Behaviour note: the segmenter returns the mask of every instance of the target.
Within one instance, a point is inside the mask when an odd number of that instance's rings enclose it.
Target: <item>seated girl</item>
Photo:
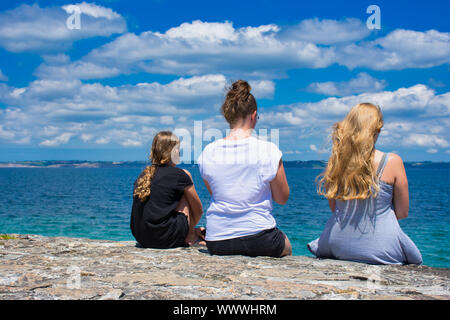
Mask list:
[[[161,131],[154,137],[150,155],[151,165],[146,167],[135,182],[130,226],[133,235],[139,244],[146,248],[170,248],[191,245],[203,239],[202,230],[195,227],[202,215],[202,205],[193,183],[191,175],[188,171],[175,167],[179,160],[179,139],[169,131]]]
[[[352,108],[344,120],[334,124],[332,152],[325,171],[319,178],[318,193],[327,197],[332,214],[320,237],[307,245],[308,249],[317,257],[347,260],[372,264],[422,264],[422,256],[413,242],[401,229],[397,220],[407,218],[409,206],[408,183],[402,159],[398,155],[391,153],[386,154],[374,148],[384,122],[380,108],[370,103],[361,103]]]
[[[272,200],[284,205],[289,198],[289,187],[287,182],[281,157],[282,153],[274,143],[259,139],[250,135],[258,119],[256,100],[250,92],[251,88],[247,82],[240,80],[232,84],[222,108],[222,112],[230,126],[230,133],[223,139],[219,139],[207,145],[198,159],[199,169],[206,186],[211,195],[211,203],[207,211],[206,220],[206,243],[210,253],[218,255],[236,255],[280,257],[291,254],[292,250],[289,240],[283,232],[276,227],[276,221],[272,214]]]

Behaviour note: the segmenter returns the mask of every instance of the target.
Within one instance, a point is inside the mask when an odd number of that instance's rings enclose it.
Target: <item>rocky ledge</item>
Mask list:
[[[162,250],[138,248],[135,242],[122,242],[60,237],[48,237],[33,235],[8,235],[0,238],[0,299],[450,299],[449,287],[450,269],[442,269],[423,266],[374,266],[343,261],[323,260],[303,256],[287,257],[280,259],[264,257],[253,258],[240,256],[211,256],[204,247],[196,247]]]

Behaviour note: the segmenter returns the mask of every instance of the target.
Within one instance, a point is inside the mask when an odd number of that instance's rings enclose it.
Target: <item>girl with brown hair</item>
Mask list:
[[[219,139],[206,146],[198,159],[199,169],[206,186],[211,195],[211,203],[206,214],[206,243],[210,254],[226,255],[268,256],[279,257],[292,254],[292,247],[286,235],[276,227],[276,222],[272,214],[272,199],[280,204],[286,204],[289,196],[289,187],[287,182],[281,157],[282,153],[274,143],[251,136],[258,118],[256,100],[252,94],[250,85],[246,81],[240,80],[232,83],[222,107],[222,112],[230,127],[230,133],[223,139]]]
[[[133,203],[130,224],[132,233],[138,243],[145,248],[170,248],[191,245],[204,238],[201,228],[195,228],[202,215],[202,205],[194,186],[190,172],[175,166],[179,161],[179,139],[169,131],[161,131],[154,137],[150,155],[151,165],[146,167],[134,183]]]
[[[397,220],[407,218],[409,205],[408,183],[402,159],[394,153],[384,153],[374,148],[384,122],[380,108],[370,103],[360,103],[352,108],[343,120],[335,124],[332,137],[333,147],[325,172],[318,177],[318,193],[325,196],[333,213],[320,237],[306,245],[316,257],[348,260],[373,264],[422,264],[422,259],[420,252],[412,241],[401,229]]]

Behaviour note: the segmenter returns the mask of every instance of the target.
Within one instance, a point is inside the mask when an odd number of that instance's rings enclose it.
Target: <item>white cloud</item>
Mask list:
[[[302,154],[303,152],[299,150],[286,150],[288,151],[283,151],[284,154],[294,154],[299,155],[297,154]]]
[[[97,36],[108,36],[118,33],[122,33],[126,31],[126,24],[124,19],[118,14],[107,8],[83,2],[79,5],[81,9],[82,13],[80,17],[81,25],[79,30],[71,30],[67,28],[66,21],[69,16],[63,8],[55,7],[41,8],[38,4],[30,5],[23,4],[14,9],[0,13],[0,45],[9,51],[15,52],[32,51],[44,52],[49,51],[61,51],[69,48],[72,43],[77,40]]]
[[[40,78],[49,79],[94,79],[114,77],[119,75],[123,72],[115,66],[103,66],[102,65],[83,61],[77,61],[66,64],[56,63],[53,61],[48,61],[41,65],[36,70],[34,74]]]
[[[83,142],[87,142],[92,140],[93,136],[94,135],[88,134],[81,134],[80,137]]]
[[[368,74],[364,72],[360,72],[355,78],[348,81],[338,82],[315,82],[310,84],[307,89],[312,92],[332,96],[344,96],[369,92],[375,92],[383,90],[387,86],[387,82],[384,80],[378,80],[372,77]]]
[[[264,123],[270,123],[273,125],[277,126],[277,125],[281,126],[288,125],[300,125],[304,124],[305,120],[309,120],[303,117],[299,114],[296,112],[289,111],[285,112],[264,112],[260,114],[261,122]]]
[[[233,78],[244,77],[249,79],[278,78],[286,76],[288,70],[303,68],[325,68],[334,64],[343,65],[351,69],[363,67],[375,70],[398,70],[408,68],[426,68],[450,63],[450,33],[431,30],[425,32],[397,29],[382,37],[369,41],[364,40],[370,33],[362,21],[352,18],[341,20],[320,20],[316,18],[304,20],[294,26],[280,26],[273,24],[250,27],[235,28],[231,22],[204,22],[197,20],[171,28],[164,32],[145,31],[140,34],[126,33],[100,47],[93,50],[79,60],[60,64],[49,61],[44,62],[35,73],[38,77],[47,78],[99,79],[138,72],[144,72],[160,74],[199,75],[210,73],[220,73]],[[354,87],[355,93],[360,93],[371,84],[375,86],[372,91],[382,90],[385,86],[384,82],[364,74],[359,80],[367,82],[365,86],[350,82]],[[348,95],[338,83],[316,83],[317,91],[332,92]]]
[[[449,145],[450,133],[446,129],[450,123],[450,93],[438,94],[433,90],[423,85],[417,85],[407,88],[400,88],[394,91],[385,91],[374,93],[367,93],[339,98],[332,97],[315,102],[291,104],[261,112],[261,125],[266,125],[272,128],[280,128],[280,139],[289,145],[298,146],[299,141],[306,139],[310,141],[318,141],[319,145],[329,143],[330,139],[331,128],[334,123],[343,119],[349,110],[355,105],[362,102],[372,102],[380,105],[384,114],[385,125],[381,132],[378,144],[384,147],[389,147],[401,145],[406,147],[445,148]],[[310,149],[314,151],[326,151],[328,147],[318,148],[316,143],[310,143]]]
[[[106,18],[106,19],[111,21],[112,20],[121,19],[121,16],[112,10],[112,9],[99,6],[92,3],[89,3],[84,2],[80,3],[71,5],[65,5],[61,7],[69,14],[70,14],[74,11],[70,8],[77,7],[78,7],[81,13],[84,14],[88,15],[95,18]]]
[[[83,83],[78,80],[35,80],[22,89],[0,84],[0,101],[8,106],[0,112],[0,140],[9,143],[27,143],[50,147],[75,142],[96,145],[107,144],[134,147],[147,145],[156,132],[163,129],[191,128],[194,120],[203,120],[203,130],[214,128],[224,131],[228,126],[219,112],[228,78],[220,74],[175,79],[167,84],[154,82],[112,87],[98,83]],[[342,119],[351,107],[360,102],[373,102],[381,105],[386,120],[378,143],[382,148],[415,147],[427,151],[449,147],[450,135],[446,129],[450,124],[450,93],[439,94],[425,85],[416,85],[408,88],[349,96],[338,98],[332,97],[315,102],[293,104],[274,107],[260,107],[258,128],[280,129],[280,142],[289,150],[309,150],[321,155],[328,153],[330,148],[328,143],[332,124]],[[274,84],[263,80],[251,83],[260,96],[273,96]]]
[[[161,116],[160,119],[160,123],[166,125],[170,125],[174,124],[174,121],[173,116]]]
[[[384,127],[384,131],[385,130],[400,132],[407,132],[411,131],[414,127],[415,124],[412,122],[400,121],[397,121],[393,122],[385,123]]]
[[[55,146],[76,141],[88,144],[113,144],[132,147],[145,145],[156,130],[170,126],[184,127],[192,125],[193,120],[204,119],[205,128],[225,128],[226,124],[219,113],[226,86],[233,79],[248,78],[257,99],[274,97],[275,87],[273,79],[286,76],[288,71],[301,68],[324,68],[334,64],[343,65],[351,69],[360,67],[378,70],[398,70],[406,68],[425,68],[450,63],[450,34],[433,30],[422,32],[407,30],[395,30],[379,38],[373,33],[369,41],[365,40],[370,33],[363,22],[357,19],[331,20],[307,19],[294,26],[281,26],[274,24],[255,26],[234,27],[232,22],[187,22],[163,32],[149,31],[138,34],[126,33],[93,50],[78,60],[71,61],[69,55],[61,53],[76,40],[96,36],[108,36],[126,31],[125,20],[111,9],[83,2],[78,4],[82,12],[82,29],[75,32],[66,28],[68,6],[47,8],[25,5],[0,13],[0,45],[13,52],[32,51],[41,53],[44,61],[33,74],[39,78],[24,87],[9,86],[10,83],[0,83],[0,100],[6,107],[0,110],[0,139],[9,143],[32,143],[44,146]],[[292,141],[289,150],[300,150],[297,145],[306,139],[305,148],[317,152],[325,152],[327,148],[319,148],[322,139],[329,134],[331,125],[343,117],[352,106],[360,102],[372,102],[381,105],[386,121],[379,140],[382,146],[399,145],[418,147],[430,151],[448,147],[450,138],[447,128],[450,124],[450,93],[437,94],[434,90],[422,84],[390,91],[383,91],[388,83],[361,72],[353,79],[341,82],[315,82],[308,87],[309,91],[335,96],[315,102],[301,103],[267,108],[261,112],[260,125],[281,128],[281,138]],[[179,78],[168,83],[146,82],[113,86],[93,82],[83,83],[84,79],[99,79],[137,72],[176,74]],[[0,70],[0,82],[9,80]]]
[[[0,84],[0,101],[8,106],[0,112],[0,122],[2,126],[0,137],[4,142],[16,143],[26,137],[30,143],[38,143],[42,146],[57,146],[77,139],[85,143],[108,144],[117,144],[129,147],[143,145],[156,130],[176,126],[190,126],[192,117],[218,114],[228,80],[221,73],[177,79],[165,84],[155,82],[132,85],[128,84],[113,87],[96,83],[83,83],[79,80],[67,80],[44,79],[32,81],[26,88],[15,88],[4,84]],[[265,79],[252,82],[256,97],[270,97],[274,91],[274,83]]]
[[[369,35],[370,31],[361,20],[353,18],[348,18],[344,20],[335,20],[312,18],[314,19],[307,19],[302,21],[297,25],[288,27],[283,33],[283,37],[290,40],[298,40],[312,43],[328,45],[357,41],[363,39]]]
[[[44,146],[48,146],[53,147],[68,143],[72,135],[71,133],[64,133],[52,139],[48,139],[41,142],[40,145]]]
[[[330,151],[329,149],[325,148],[319,148],[315,145],[314,144],[310,144],[309,149],[310,147],[310,150],[318,153],[321,154],[329,153]]]
[[[275,84],[273,81],[267,80],[256,80],[252,81],[249,81],[250,86],[251,84],[252,89],[251,91],[253,95],[254,95],[256,99],[261,98],[273,98],[273,97],[275,90]]]
[[[165,35],[159,34],[162,38],[165,36],[170,39],[181,39],[189,41],[198,41],[218,43],[225,41],[234,41],[238,39],[238,35],[232,25],[232,23],[227,21],[223,23],[204,23],[198,20],[191,23],[184,23],[177,27],[173,27],[166,31]]]
[[[411,133],[405,140],[405,144],[410,145],[416,145],[426,147],[433,147],[435,146],[445,148],[449,146],[449,145],[448,141],[444,138],[436,135],[419,133]]]
[[[111,141],[108,138],[102,137],[100,138],[95,141],[96,143],[101,145],[103,144],[107,144]]]
[[[16,98],[20,97],[20,95],[22,95],[26,90],[26,88],[16,88],[11,92],[10,93],[11,97]]]
[[[4,129],[3,126],[4,125],[0,125],[0,139],[7,140],[11,140],[15,138],[15,134],[12,132]]]
[[[431,30],[423,32],[408,30],[398,29],[393,31],[384,37],[372,41],[359,44],[352,43],[352,44],[338,48],[336,52],[337,62],[352,69],[358,67],[364,67],[376,70],[399,70],[409,68],[427,68],[450,63],[450,33],[442,32]]]
[[[137,147],[142,145],[143,143],[140,141],[133,140],[129,139],[125,139],[127,140],[120,142],[121,145],[125,147]]]
[[[277,37],[280,27],[272,24],[255,27],[234,28],[231,22],[204,22],[196,20],[191,23],[184,23],[177,27],[171,28],[164,33],[148,31],[140,34],[127,33],[104,45],[93,50],[80,60],[63,65],[52,66],[48,63],[44,63],[37,72],[38,77],[53,77],[57,78],[70,76],[81,79],[102,78],[117,74],[118,69],[120,73],[145,72],[163,74],[192,75],[198,75],[217,72],[233,77],[237,75],[249,78],[263,78],[269,75],[278,77],[284,75],[287,69],[305,67],[318,68],[325,67],[331,64],[334,56],[333,49],[319,46],[305,41],[288,41]],[[87,73],[93,68],[92,74]],[[114,70],[108,74],[108,69]]]

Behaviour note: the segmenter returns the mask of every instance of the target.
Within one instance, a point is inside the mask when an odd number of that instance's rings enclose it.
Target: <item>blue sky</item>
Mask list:
[[[406,161],[450,161],[450,95],[449,90],[450,44],[449,1],[226,1],[105,1],[90,2],[46,1],[2,1],[0,8],[0,161],[59,159],[98,160],[144,160],[154,134],[161,129],[185,129],[194,134],[194,121],[202,121],[202,134],[216,128],[224,133],[227,126],[219,111],[226,85],[237,79],[249,80],[258,103],[260,119],[256,129],[279,130],[279,145],[285,160],[327,159],[330,148],[329,135],[332,124],[342,119],[351,107],[360,102],[371,102],[381,105],[386,122],[377,144],[378,149],[398,153]],[[381,29],[369,29],[366,24],[368,6],[374,4],[380,8]],[[69,4],[80,9],[80,29],[69,29],[65,23],[70,15]]]

